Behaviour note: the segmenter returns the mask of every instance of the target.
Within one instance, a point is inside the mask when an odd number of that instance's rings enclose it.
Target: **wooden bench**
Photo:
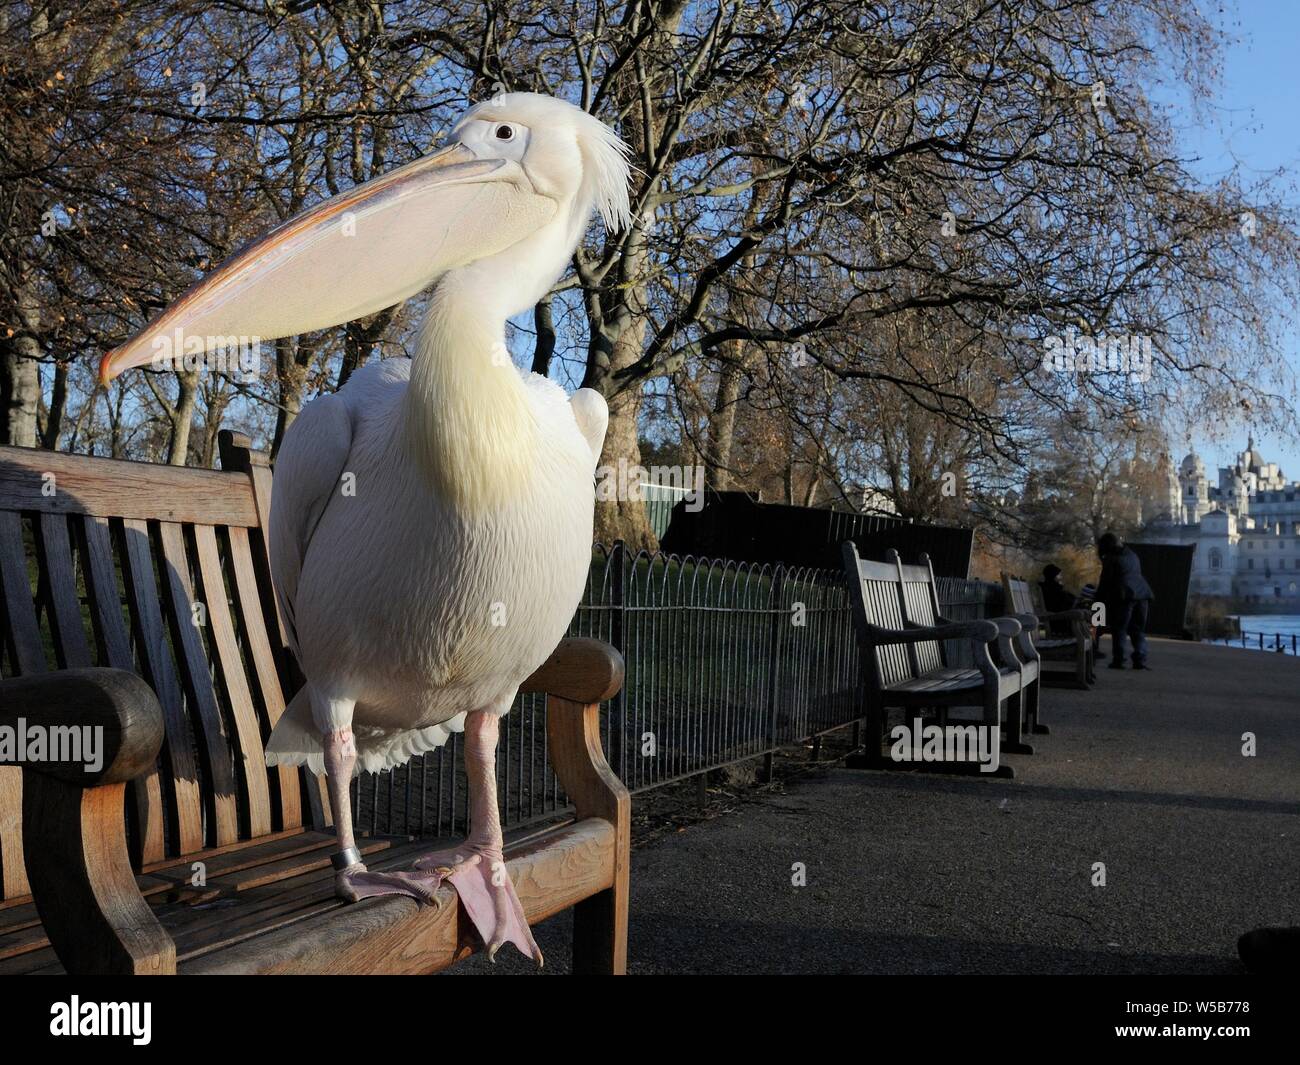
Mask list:
[[[1022,628],[1011,618],[956,622],[941,619],[933,593],[933,575],[929,565],[904,566],[892,550],[886,562],[863,561],[851,540],[841,545],[860,646],[867,723],[865,756],[853,760],[852,764],[877,768],[903,768],[881,752],[887,738],[888,708],[919,712],[935,710],[946,724],[950,707],[979,707],[982,724],[993,730],[1006,729],[1000,750],[1010,753],[1034,753],[1023,737],[1028,700],[1036,695],[1036,666],[1020,661],[1013,643]],[[974,667],[948,667],[942,642],[950,640],[969,640]],[[978,771],[972,763],[921,766],[940,771]],[[998,775],[1012,776],[1011,767],[1002,764]]]
[[[1047,734],[1051,731],[1040,719],[1041,664],[1029,633],[1024,628],[1025,621],[1012,615],[991,619],[999,626],[1000,636],[1010,640],[1010,652],[1004,653],[1005,642],[999,640],[997,656],[1004,665],[1017,667],[1020,672],[1023,689],[1021,726],[1024,733]],[[917,625],[930,626],[958,623],[941,615],[937,583],[928,553],[921,553],[917,565],[903,565],[895,551],[889,550],[886,558],[898,564],[903,585],[906,622]]]
[[[1061,684],[1086,690],[1095,682],[1095,650],[1089,624],[1089,614],[1084,608],[1048,613],[1042,606],[1041,591],[1030,582],[1004,572],[1001,576],[1005,597],[1005,607],[1010,615],[1020,620],[1031,639],[1035,650],[1041,659],[1047,661],[1066,661],[1072,663],[1073,671],[1043,670],[1043,682],[1047,684]],[[1052,623],[1069,628],[1069,635],[1052,634]]]
[[[102,728],[104,763],[91,774],[81,765],[32,760],[0,768],[0,973],[429,973],[481,948],[449,885],[435,908],[395,895],[349,905],[334,897],[329,855],[336,847],[320,780],[294,767],[266,768],[263,745],[296,683],[272,593],[264,535],[272,470],[243,436],[220,434],[222,471],[183,469],[0,447],[0,666],[0,726]],[[545,692],[549,759],[575,814],[530,835],[507,837],[506,862],[530,924],[574,908],[574,972],[621,973],[625,970],[630,799],[601,752],[598,706],[621,687],[624,664],[615,650],[595,640],[568,639],[522,689]],[[435,843],[402,837],[358,840],[371,869],[403,868]]]

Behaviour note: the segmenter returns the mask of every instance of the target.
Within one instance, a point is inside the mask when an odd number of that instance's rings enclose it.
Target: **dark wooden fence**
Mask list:
[[[896,518],[814,508],[757,502],[749,493],[708,491],[702,509],[692,512],[684,502],[675,505],[667,532],[661,537],[661,547],[668,553],[837,570],[840,564],[840,544],[853,539],[863,558],[883,558],[888,548],[896,549],[905,562],[916,562],[922,553],[929,554],[937,576],[967,578],[974,532],[965,528],[919,524]]]
[[[1147,630],[1151,634],[1185,638],[1189,635],[1186,619],[1190,582],[1195,545],[1128,543],[1138,557],[1144,576],[1150,585],[1155,597],[1151,604]]]

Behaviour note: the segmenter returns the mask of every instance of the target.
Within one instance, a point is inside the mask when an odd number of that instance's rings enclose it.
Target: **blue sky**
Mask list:
[[[1297,48],[1300,43],[1300,3],[1295,0],[1243,0],[1221,4],[1214,0],[1202,0],[1202,10],[1234,38],[1226,48],[1216,101],[1196,114],[1185,108],[1178,123],[1191,172],[1213,179],[1240,164],[1246,184],[1252,175],[1266,175],[1280,167],[1300,171],[1300,106],[1297,101],[1300,73]],[[1269,459],[1280,462],[1289,479],[1300,479],[1300,440],[1256,432],[1256,445]],[[1196,444],[1208,466],[1227,465],[1245,445],[1246,427],[1217,444],[1201,440]],[[1285,336],[1279,355],[1300,373],[1300,337]],[[1186,442],[1175,437],[1174,442],[1180,452]]]

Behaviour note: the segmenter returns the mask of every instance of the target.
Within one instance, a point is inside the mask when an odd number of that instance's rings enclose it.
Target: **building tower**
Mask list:
[[[1182,460],[1179,478],[1181,506],[1177,513],[1184,524],[1196,524],[1210,508],[1209,499],[1209,488],[1204,464],[1198,455],[1192,451]]]

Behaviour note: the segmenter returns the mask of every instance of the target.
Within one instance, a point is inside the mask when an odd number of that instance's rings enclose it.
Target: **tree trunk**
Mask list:
[[[22,282],[16,294],[15,303],[22,331],[10,337],[0,338],[0,442],[17,446],[36,447],[38,440],[38,414],[41,398],[39,369],[40,347],[36,339],[41,320],[39,300],[30,282]]]
[[[170,466],[185,466],[187,462],[189,445],[196,403],[199,370],[177,374],[178,386],[178,396],[171,419],[172,428],[167,461]]]
[[[202,452],[199,465],[203,468],[217,468],[218,438],[225,412],[229,404],[229,393],[220,393],[207,400]]]
[[[57,450],[67,403],[67,382],[69,367],[65,361],[56,364],[50,402],[45,424],[42,434],[41,446],[48,450]]]
[[[11,445],[33,447],[37,446],[37,414],[40,397],[39,364],[36,360],[37,346],[34,338],[23,336],[8,339],[3,345],[3,361],[0,366],[0,442]]]
[[[276,341],[277,376],[279,393],[279,404],[275,429],[271,449],[272,460],[277,455],[285,434],[294,420],[301,411],[303,392],[306,384],[307,368],[299,364],[295,356],[295,346],[291,339],[285,338]]]
[[[641,391],[638,386],[618,394],[610,403],[610,417],[597,478],[608,476],[614,485],[631,488],[629,475],[620,475],[620,459],[625,463],[624,469],[630,471],[642,463],[637,430],[642,402]],[[649,521],[643,500],[627,498],[630,493],[620,491],[614,500],[598,500],[596,506],[594,540],[608,544],[622,538],[633,551],[640,549],[654,551],[658,549],[658,542]]]
[[[630,549],[658,550],[658,543],[639,492],[631,499],[631,470],[641,464],[638,430],[645,382],[638,380],[609,399],[610,416],[599,467],[594,539],[607,544],[622,538]],[[610,366],[614,372],[636,362],[642,353],[646,324],[644,284],[633,284],[625,290],[623,306],[619,308],[621,329],[611,347]],[[645,255],[644,239],[629,240],[624,253],[625,267],[633,277]],[[619,488],[614,499],[603,499],[599,483],[604,476]]]
[[[544,377],[548,376],[550,363],[556,345],[557,337],[553,321],[551,298],[549,294],[534,306],[534,321],[536,332],[536,342],[531,371]]]
[[[705,457],[707,485],[719,491],[730,489],[733,481],[732,456],[736,408],[744,376],[742,364],[744,340],[731,340],[722,345],[724,361],[721,368],[718,386],[708,425],[708,444]]]

